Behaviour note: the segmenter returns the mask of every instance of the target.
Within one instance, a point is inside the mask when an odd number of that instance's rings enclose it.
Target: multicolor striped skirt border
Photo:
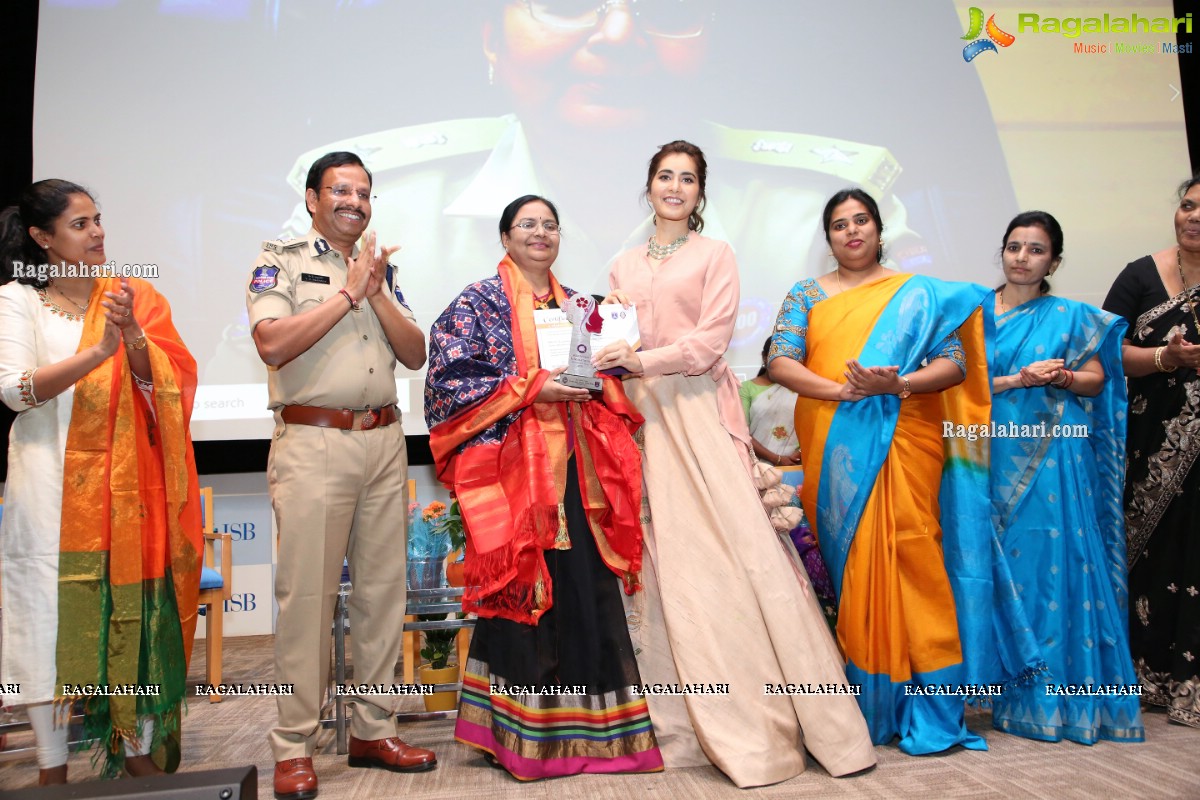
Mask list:
[[[587,687],[510,687],[500,678],[491,678],[487,664],[475,659],[468,659],[455,735],[457,741],[491,754],[517,780],[531,780],[584,773],[634,773],[662,771],[664,763],[655,738],[646,699],[632,687],[598,694],[587,693]]]

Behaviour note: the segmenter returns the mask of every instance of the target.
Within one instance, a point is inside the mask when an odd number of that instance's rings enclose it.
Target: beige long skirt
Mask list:
[[[714,764],[742,788],[782,782],[805,771],[807,750],[832,776],[845,775],[871,767],[876,760],[866,724],[845,675],[841,658],[807,577],[771,527],[733,439],[719,422],[715,382],[708,376],[673,375],[626,381],[626,391],[646,419],[644,430],[644,470],[650,520],[645,526],[644,590],[627,599],[628,619],[643,683],[704,693],[649,694],[649,708],[667,768]]]

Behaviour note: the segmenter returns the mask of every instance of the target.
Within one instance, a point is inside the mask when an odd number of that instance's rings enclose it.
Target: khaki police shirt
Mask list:
[[[269,406],[273,409],[294,404],[340,409],[375,408],[397,402],[395,373],[396,358],[381,324],[368,302],[362,299],[360,311],[349,310],[320,340],[287,364],[277,368],[268,367]],[[264,241],[247,286],[247,306],[251,331],[262,320],[282,318],[305,312],[324,302],[348,303],[338,291],[346,287],[347,267],[343,258],[314,228],[306,236],[289,239]],[[406,318],[415,323],[415,317],[397,298],[392,286],[382,289]],[[357,256],[357,246],[351,256]]]

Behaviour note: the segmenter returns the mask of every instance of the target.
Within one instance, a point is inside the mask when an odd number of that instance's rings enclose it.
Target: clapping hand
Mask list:
[[[140,327],[133,314],[134,290],[127,278],[120,278],[120,291],[116,292],[105,291],[104,295],[106,299],[100,303],[104,307],[107,320],[116,326],[123,335],[127,330],[140,331]]]
[[[120,346],[122,339],[121,331],[113,322],[110,316],[105,320],[101,338],[95,346],[102,357],[106,359],[112,356],[116,353]]]
[[[847,380],[847,384],[852,390],[852,396],[843,399],[859,399],[866,396],[886,394],[899,394],[903,388],[903,384],[899,377],[899,366],[890,366],[864,367],[855,358],[846,362],[848,369],[843,373]]]
[[[1018,373],[1022,387],[1029,388],[1046,385],[1059,379],[1063,375],[1061,371],[1065,365],[1065,361],[1059,358],[1034,362],[1022,368]]]
[[[372,297],[381,291],[386,273],[386,268],[390,255],[399,250],[399,246],[379,248],[377,253],[377,236],[375,231],[367,233],[357,258],[346,258],[348,270],[346,288],[356,302]]]
[[[1185,341],[1180,333],[1176,332],[1170,340],[1162,357],[1162,362],[1170,366],[1182,366],[1200,370],[1200,345],[1191,344]]]

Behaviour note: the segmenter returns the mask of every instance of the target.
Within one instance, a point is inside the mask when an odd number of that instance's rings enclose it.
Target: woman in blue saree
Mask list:
[[[982,287],[899,273],[881,266],[881,220],[873,198],[853,188],[834,195],[824,209],[824,228],[838,268],[829,274],[797,283],[782,305],[768,360],[772,378],[799,394],[795,422],[807,473],[801,496],[833,582],[838,602],[837,638],[847,661],[847,677],[861,686],[860,704],[875,744],[885,744],[898,736],[900,749],[910,754],[935,753],[956,745],[986,750],[984,740],[965,727],[964,700],[987,684],[1000,683],[1036,665],[1036,648],[1014,635],[998,636],[994,624],[997,599],[1007,597],[1001,609],[1020,616],[987,513],[986,443],[952,435],[986,426],[990,406],[981,305],[989,293]]]
[[[1092,744],[1098,740],[1142,741],[1144,737],[1128,635],[1123,494],[1126,391],[1121,368],[1121,345],[1126,326],[1124,319],[1086,304],[1052,296],[1046,279],[1060,264],[1064,237],[1058,221],[1043,211],[1018,214],[1009,224],[1003,240],[1002,258],[1005,282],[986,306],[990,336],[989,365],[993,389],[992,414],[998,436],[991,441],[991,489],[993,516],[1010,570],[1049,671],[1038,680],[1007,688],[994,705],[993,722],[997,729],[1034,739]]]

